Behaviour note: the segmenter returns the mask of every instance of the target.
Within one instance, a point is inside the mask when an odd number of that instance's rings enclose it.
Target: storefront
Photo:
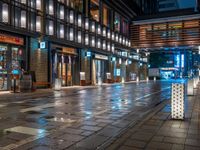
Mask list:
[[[78,62],[77,57],[77,51],[75,48],[67,47],[62,47],[54,45],[53,44],[52,55],[52,80],[54,85],[56,79],[61,79],[61,85],[64,86],[72,86],[76,84],[76,77],[78,73],[76,67]]]
[[[0,91],[6,90],[10,90],[11,89],[12,79],[19,79],[22,73],[25,69],[25,53],[24,42],[24,38],[20,37],[18,37],[6,34],[0,34]]]
[[[92,61],[92,83],[100,85],[104,82],[106,82],[107,75],[108,71],[108,56],[99,54],[94,54],[94,57]]]

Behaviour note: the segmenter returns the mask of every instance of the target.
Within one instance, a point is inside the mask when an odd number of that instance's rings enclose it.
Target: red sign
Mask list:
[[[24,45],[24,39],[22,38],[17,37],[8,35],[0,34],[0,42],[13,44],[20,45]]]

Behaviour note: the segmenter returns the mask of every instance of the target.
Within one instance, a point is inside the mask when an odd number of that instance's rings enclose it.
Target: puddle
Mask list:
[[[28,111],[27,114],[44,114],[42,112],[38,111]]]

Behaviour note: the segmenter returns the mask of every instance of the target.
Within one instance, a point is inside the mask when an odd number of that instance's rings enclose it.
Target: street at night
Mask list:
[[[61,149],[73,147],[83,149],[85,148],[94,149],[102,145],[118,135],[130,125],[134,123],[144,115],[150,111],[158,104],[162,101],[170,99],[170,83],[166,82],[153,82],[119,84],[106,86],[102,86],[86,89],[69,89],[61,91],[46,91],[41,94],[34,94],[34,99],[29,93],[25,96],[22,94],[18,94],[14,100],[10,94],[0,102],[1,109],[0,114],[1,122],[0,126],[1,130],[0,143],[2,148],[10,147],[14,144],[19,149],[37,148],[44,147],[47,149]]]

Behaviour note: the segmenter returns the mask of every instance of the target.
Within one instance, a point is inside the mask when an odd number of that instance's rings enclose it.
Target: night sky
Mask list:
[[[190,8],[195,6],[195,1],[197,0],[178,0],[179,6],[179,8]]]

